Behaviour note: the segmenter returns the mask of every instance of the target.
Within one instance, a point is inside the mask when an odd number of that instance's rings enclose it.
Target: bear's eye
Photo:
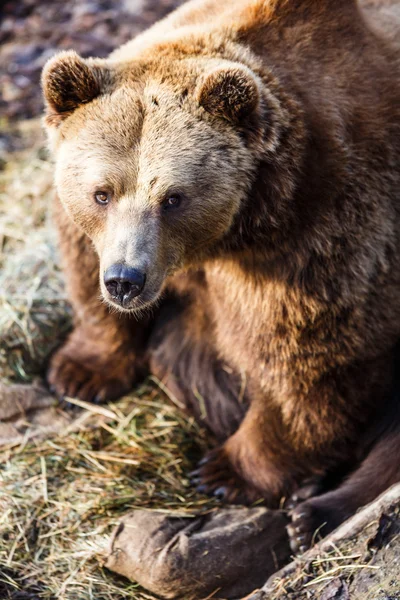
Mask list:
[[[180,194],[171,194],[164,200],[163,204],[163,208],[166,210],[174,208],[176,208],[181,204],[182,198]]]
[[[110,195],[108,192],[104,191],[96,191],[94,195],[95,199],[96,202],[101,205],[105,205],[109,203],[110,199]]]

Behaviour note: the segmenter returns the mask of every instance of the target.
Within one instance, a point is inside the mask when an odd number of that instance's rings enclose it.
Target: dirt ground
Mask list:
[[[74,49],[83,56],[94,56],[105,57],[115,48],[133,37],[183,2],[180,0],[21,0],[17,2],[4,0],[0,9],[0,112],[5,118],[18,119],[32,118],[41,114],[42,102],[39,83],[41,70],[46,60],[58,50]]]

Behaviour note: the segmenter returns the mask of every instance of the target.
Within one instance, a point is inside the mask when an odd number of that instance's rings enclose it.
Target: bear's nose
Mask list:
[[[135,268],[128,267],[122,264],[115,264],[108,268],[104,274],[104,283],[106,288],[113,300],[123,306],[129,303],[131,299],[139,295],[142,291],[145,285],[146,275]]]

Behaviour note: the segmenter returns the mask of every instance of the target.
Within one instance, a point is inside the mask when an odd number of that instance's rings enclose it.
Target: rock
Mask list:
[[[165,599],[180,598],[185,600],[208,597],[229,599],[240,598],[263,584],[267,577],[288,560],[290,549],[285,527],[288,521],[284,512],[258,508],[227,508],[199,516],[177,516],[156,511],[137,510],[125,516],[115,531],[105,566],[110,569],[138,583],[153,593]]]

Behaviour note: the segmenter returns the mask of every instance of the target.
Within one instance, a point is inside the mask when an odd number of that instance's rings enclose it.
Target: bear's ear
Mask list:
[[[197,99],[199,103],[206,111],[215,116],[224,118],[234,123],[238,123],[243,119],[255,111],[260,101],[260,94],[257,82],[251,70],[244,66],[230,65],[226,67],[220,67],[207,74],[200,83],[197,90]]]
[[[42,87],[47,109],[46,125],[57,126],[79,106],[92,100],[100,94],[100,80],[98,72],[74,51],[64,51],[49,59],[42,72]]]

